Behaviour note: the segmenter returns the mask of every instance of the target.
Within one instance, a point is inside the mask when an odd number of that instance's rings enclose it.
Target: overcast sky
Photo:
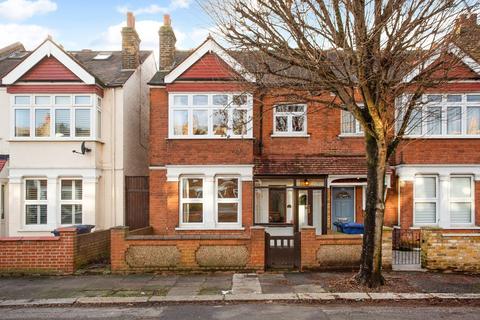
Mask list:
[[[76,50],[88,48],[98,50],[121,50],[121,39],[120,30],[125,23],[126,11],[133,11],[136,16],[136,27],[142,41],[141,49],[158,50],[158,30],[161,24],[165,13],[170,13],[177,40],[177,49],[188,49],[196,46],[202,42],[207,36],[212,23],[207,15],[202,12],[195,0],[0,0],[0,48],[19,40],[29,49],[33,49],[43,41],[49,34],[53,36],[54,40],[69,50]]]

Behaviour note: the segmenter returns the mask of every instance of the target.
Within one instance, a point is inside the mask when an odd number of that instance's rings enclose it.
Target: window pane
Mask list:
[[[101,113],[98,109],[97,111],[97,125],[96,127],[97,137],[100,138],[102,137],[101,131],[102,129],[101,122],[102,120]]]
[[[203,221],[203,204],[199,203],[186,203],[184,204],[183,205],[183,216],[182,218],[184,223],[202,223]]]
[[[77,205],[79,204],[75,205],[74,206],[75,212],[74,223],[77,224],[82,224],[82,205]]]
[[[427,110],[428,113],[426,117],[427,125],[427,130],[426,134],[429,135],[438,135],[442,133],[442,125],[441,121],[442,111],[441,107],[429,107]]]
[[[89,137],[90,135],[90,128],[91,124],[90,117],[90,109],[76,109],[75,112],[75,135],[78,137]]]
[[[30,97],[28,96],[15,96],[14,101],[15,104],[18,105],[29,105],[30,103]]]
[[[448,107],[447,110],[447,133],[450,134],[461,134],[462,130],[461,121],[461,107]]]
[[[218,203],[218,222],[221,223],[234,223],[238,222],[238,204],[236,203]]]
[[[436,198],[436,178],[434,177],[416,177],[415,180],[415,198],[419,199],[432,198]]]
[[[28,225],[35,224],[39,223],[37,222],[38,216],[38,210],[37,205],[26,205],[26,224]]]
[[[193,134],[196,135],[204,135],[208,134],[208,111],[204,110],[194,110],[193,113]]]
[[[194,95],[193,98],[193,105],[207,105],[208,103],[208,96],[206,95]]]
[[[73,181],[71,180],[61,180],[61,200],[72,200],[73,198]]]
[[[441,102],[442,100],[442,96],[440,95],[427,95],[427,101],[430,102]]]
[[[418,224],[432,224],[436,223],[436,204],[434,203],[429,203],[417,202],[415,205],[415,223]]]
[[[50,110],[48,109],[36,109],[35,112],[35,136],[40,137],[46,137],[50,136]]]
[[[75,96],[75,104],[78,105],[90,105],[91,103],[91,97],[89,96]]]
[[[55,133],[56,137],[69,137],[70,135],[70,110],[66,109],[56,109],[55,112]]]
[[[234,111],[233,109],[233,133],[236,135],[245,135],[247,132],[247,125],[246,127],[247,119],[247,110],[239,110],[235,109]]]
[[[188,105],[188,96],[186,95],[175,95],[174,98],[174,105],[182,105],[180,106]]]
[[[468,107],[467,110],[467,134],[480,134],[480,107]]]
[[[219,135],[224,136],[227,134],[228,126],[228,114],[227,110],[214,110],[213,113],[213,129],[214,135]]]
[[[234,198],[234,199],[238,198],[238,179],[236,178],[219,178],[217,184],[217,190],[218,198],[223,199]]]
[[[55,96],[55,104],[58,105],[69,105],[71,104],[71,100],[70,96]]]
[[[72,221],[73,215],[73,206],[71,205],[61,205],[61,224],[71,224],[74,222]]]
[[[411,114],[406,131],[407,134],[414,135],[421,135],[422,133],[422,110],[420,109],[414,109]]]
[[[246,105],[247,103],[247,96],[245,95],[234,95],[233,98],[233,103],[236,105]]]
[[[471,196],[471,179],[468,177],[451,177],[450,180],[450,196],[453,198],[470,198]]]
[[[226,95],[213,95],[213,105],[217,105],[226,106],[228,103],[228,96]]]
[[[36,96],[35,99],[35,104],[40,105],[47,105],[51,103],[51,97],[49,96]]]
[[[26,137],[30,136],[30,110],[26,109],[16,109],[15,112],[15,136],[18,137]]]
[[[447,102],[462,102],[462,95],[447,95]]]
[[[303,132],[304,130],[304,116],[293,116],[292,119],[292,128],[293,132]]]
[[[353,115],[349,112],[347,111],[343,111],[341,112],[342,118],[342,133],[355,133],[355,119]]]
[[[472,222],[471,215],[472,217],[471,210],[471,203],[450,203],[450,209],[451,223],[454,224],[468,224]]]
[[[82,180],[74,180],[75,188],[75,200],[82,200],[83,196],[83,185]]]
[[[182,197],[186,199],[190,198],[191,199],[196,199],[203,198],[203,179],[197,178],[187,178],[182,180],[183,184],[183,186]]]
[[[269,223],[286,223],[286,189],[269,189]]]
[[[188,111],[184,110],[179,110],[181,111],[174,111],[174,135],[188,135]]]
[[[25,184],[26,186],[25,199],[28,200],[38,200],[38,188],[37,181],[35,180],[26,180]]]
[[[288,117],[286,116],[276,116],[275,119],[275,131],[280,132],[287,132],[288,130],[288,123],[287,125]]]
[[[480,95],[467,95],[467,102],[480,102]]]

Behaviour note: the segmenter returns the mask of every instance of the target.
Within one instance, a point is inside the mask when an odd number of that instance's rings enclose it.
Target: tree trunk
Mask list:
[[[361,284],[370,287],[377,287],[384,284],[384,279],[382,275],[382,239],[384,215],[385,203],[385,177],[387,162],[387,149],[386,144],[367,134],[366,137],[366,148],[368,172],[367,177],[366,206],[364,220],[365,233],[364,233],[360,268],[359,272],[356,276],[356,280]]]

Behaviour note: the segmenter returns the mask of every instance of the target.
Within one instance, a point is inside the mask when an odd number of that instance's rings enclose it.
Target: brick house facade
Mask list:
[[[168,17],[160,33],[160,61],[167,61],[150,82],[151,113],[150,124],[150,223],[155,234],[179,238],[193,236],[208,237],[249,235],[251,228],[263,227],[270,236],[288,236],[304,229],[315,229],[302,235],[302,239],[313,239],[319,243],[359,245],[358,238],[328,238],[339,236],[334,222],[363,222],[365,203],[366,173],[365,148],[362,129],[349,113],[307,101],[292,101],[276,92],[260,92],[255,89],[254,78],[234,56],[209,37],[196,49],[189,52],[174,50],[175,41]],[[387,192],[386,197],[385,226],[406,228],[435,227],[472,232],[480,226],[480,160],[477,146],[480,142],[480,80],[478,51],[472,50],[470,46],[463,57],[451,55],[463,61],[454,71],[455,79],[425,95],[428,108],[437,108],[441,115],[433,124],[422,123],[413,129],[392,158],[386,177]],[[457,32],[480,30],[475,17],[463,20]],[[304,256],[302,245],[302,259],[321,261],[321,257]],[[330,255],[339,248],[332,245]]]

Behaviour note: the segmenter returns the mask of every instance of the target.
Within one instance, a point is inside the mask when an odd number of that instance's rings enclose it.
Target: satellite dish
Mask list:
[[[80,148],[80,152],[79,152],[75,150],[72,151],[73,153],[85,155],[87,153],[91,152],[91,149],[86,147],[85,143],[87,142],[83,141]]]

